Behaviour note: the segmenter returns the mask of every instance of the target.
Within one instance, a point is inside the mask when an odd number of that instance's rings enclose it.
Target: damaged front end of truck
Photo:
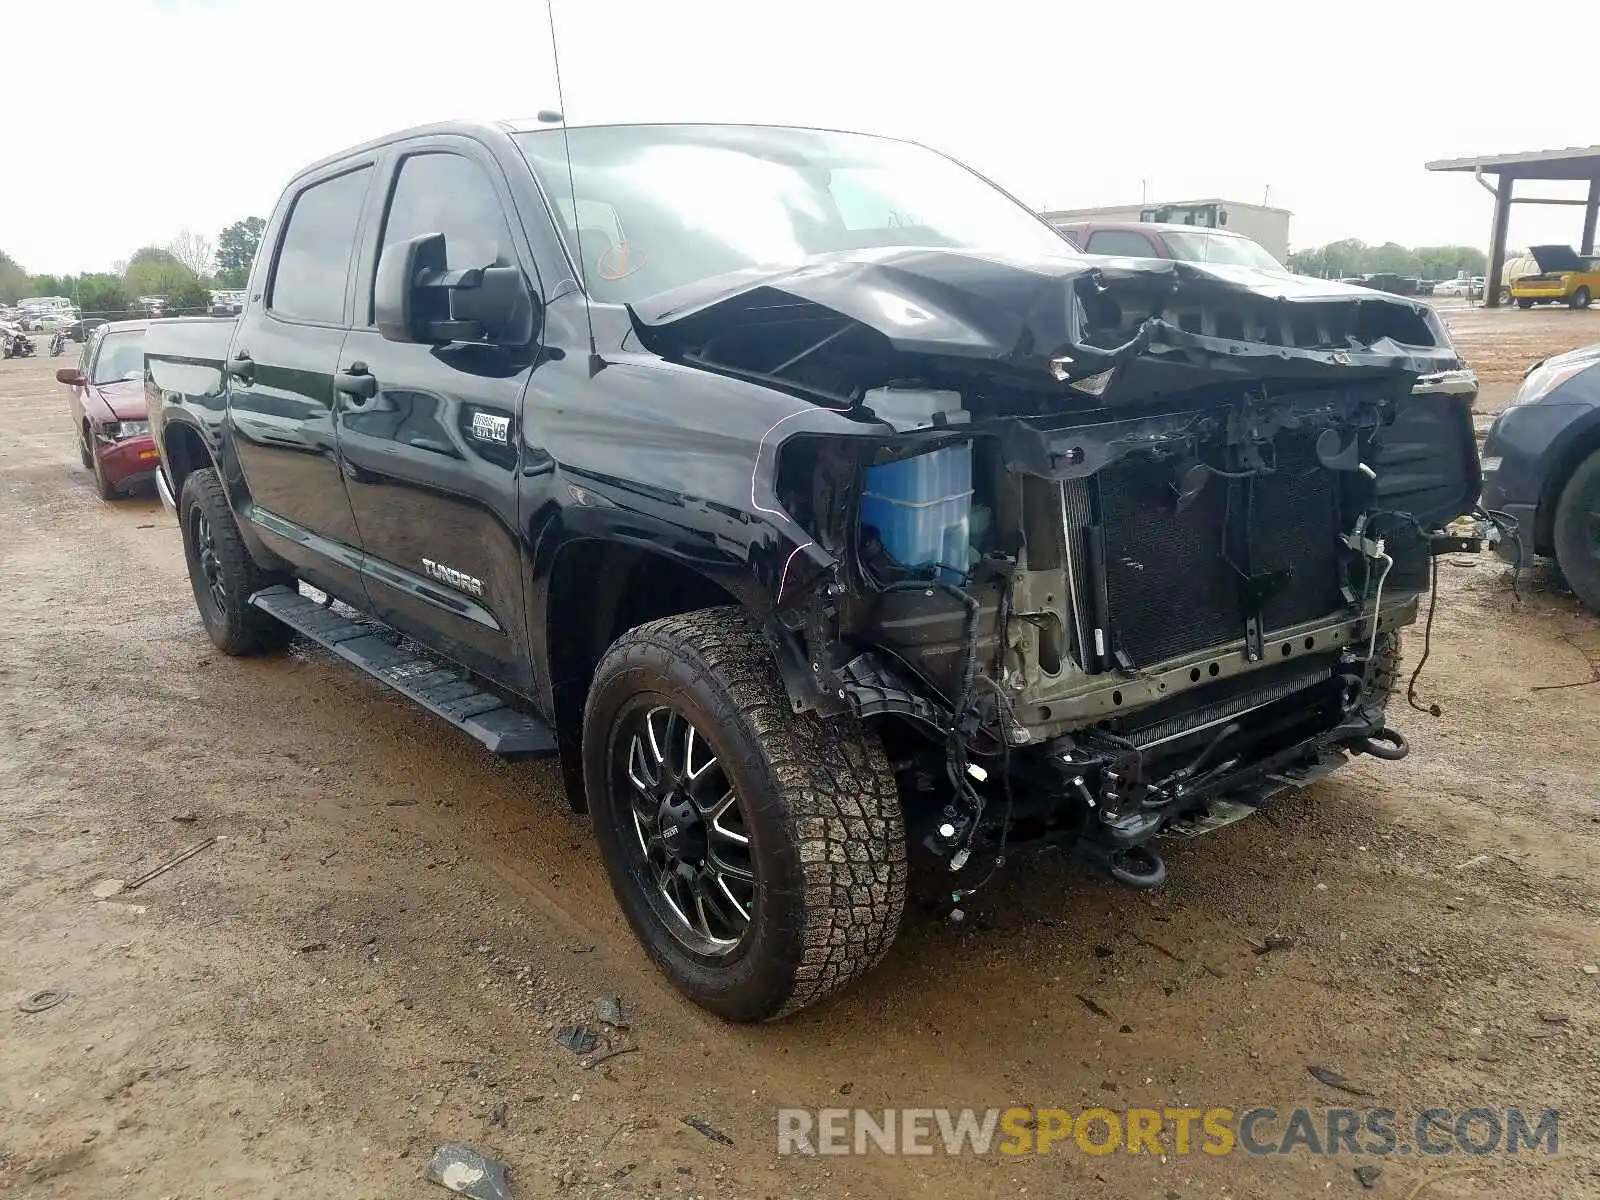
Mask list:
[[[797,269],[713,280],[634,308],[634,326],[649,349],[675,361],[779,389],[840,413],[846,433],[775,432],[771,492],[809,539],[785,564],[769,621],[796,707],[857,714],[878,728],[899,770],[911,843],[966,877],[986,874],[1011,839],[1060,838],[1128,884],[1154,887],[1165,875],[1153,838],[1214,828],[1249,812],[1274,790],[1311,782],[1359,752],[1398,759],[1407,744],[1384,720],[1402,626],[1415,620],[1434,554],[1463,547],[1444,527],[1475,507],[1480,479],[1469,408],[1475,390],[1434,311],[1422,303],[1295,277],[1170,262],[1065,258],[1041,265],[968,252],[906,249],[822,258]]]

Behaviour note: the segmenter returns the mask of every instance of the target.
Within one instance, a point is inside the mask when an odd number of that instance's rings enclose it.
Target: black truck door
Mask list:
[[[370,163],[311,180],[294,196],[266,244],[273,254],[259,296],[251,296],[229,351],[229,413],[239,466],[251,497],[247,517],[255,523],[270,548],[299,567],[307,578],[356,602],[360,599],[359,540],[340,470],[334,424],[334,375],[348,326],[349,282],[363,209],[374,168]]]
[[[382,247],[426,233],[444,233],[449,269],[521,264],[530,281],[535,277],[525,250],[512,232],[510,198],[499,166],[467,138],[437,137],[409,145],[397,160],[381,222],[365,241],[355,329],[344,343],[339,366],[338,437],[350,501],[366,555],[367,589],[378,617],[481,674],[525,693],[530,687],[517,523],[517,406],[537,357],[537,344],[514,349],[460,342],[437,346],[386,341],[371,324],[371,272]]]

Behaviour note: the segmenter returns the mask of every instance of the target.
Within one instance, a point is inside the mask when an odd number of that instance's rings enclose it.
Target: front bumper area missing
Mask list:
[[[1373,702],[1350,705],[1334,727],[1295,740],[1298,725],[1316,720],[1315,709],[1285,716],[1282,711],[1305,705],[1305,697],[1293,694],[1251,715],[1261,726],[1248,732],[1241,721],[1227,724],[1190,763],[1147,784],[1137,779],[1139,767],[1134,765],[1132,786],[1127,786],[1128,768],[1121,762],[1100,772],[1119,781],[1113,804],[1090,802],[1091,818],[1085,821],[1074,851],[1080,860],[1105,870],[1121,882],[1139,888],[1157,887],[1165,876],[1164,864],[1148,843],[1163,835],[1191,837],[1216,830],[1243,818],[1287,788],[1303,788],[1344,766],[1350,754],[1367,753],[1390,761],[1405,757],[1410,748],[1402,735],[1386,726],[1383,707]],[[1070,752],[1055,761],[1068,786],[1091,797],[1081,765]],[[1266,748],[1257,756],[1247,750],[1235,759],[1226,758],[1228,737],[1252,737]],[[1342,686],[1338,678],[1328,681],[1329,688]]]

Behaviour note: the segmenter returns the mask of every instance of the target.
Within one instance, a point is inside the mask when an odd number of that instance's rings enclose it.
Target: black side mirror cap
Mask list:
[[[446,242],[443,233],[428,233],[386,247],[380,257],[374,284],[374,319],[381,336],[390,341],[433,344],[461,341],[525,345],[532,339],[539,305],[518,266],[493,266],[452,271],[447,267]]]

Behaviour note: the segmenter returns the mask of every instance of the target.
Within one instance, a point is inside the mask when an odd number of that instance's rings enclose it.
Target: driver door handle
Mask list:
[[[232,378],[247,384],[253,382],[255,375],[255,365],[248,351],[240,350],[231,357],[227,365],[227,374]]]
[[[364,362],[353,362],[347,369],[336,374],[334,384],[337,391],[349,397],[354,405],[358,406],[376,395],[378,388],[378,382]]]

